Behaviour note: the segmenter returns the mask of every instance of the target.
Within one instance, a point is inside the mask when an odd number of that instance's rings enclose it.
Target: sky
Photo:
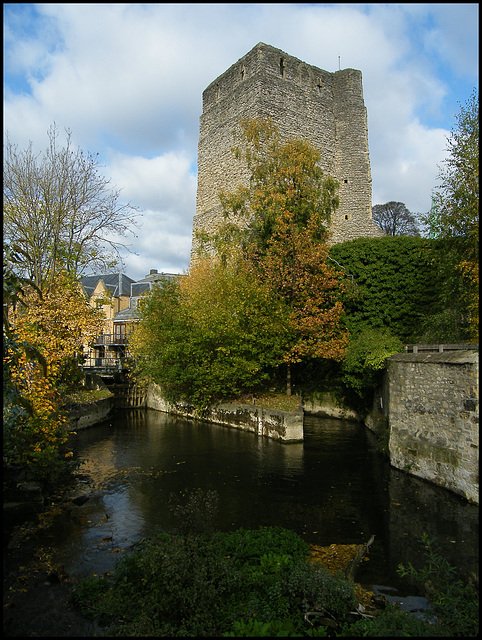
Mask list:
[[[362,71],[365,104],[367,108],[373,205],[394,201],[403,202],[412,213],[428,212],[441,164],[447,156],[447,139],[456,124],[455,118],[478,85],[478,4],[451,3],[365,4],[268,3],[172,4],[117,3],[31,4],[5,3],[4,8],[4,128],[11,142],[23,149],[31,142],[39,153],[47,148],[47,130],[55,122],[61,132],[70,129],[74,146],[99,155],[103,171],[113,187],[121,189],[121,199],[140,208],[139,227],[126,240],[131,249],[123,254],[125,274],[138,281],[153,269],[168,273],[182,273],[189,266],[197,181],[197,148],[203,89],[261,41],[331,73],[347,67]]]

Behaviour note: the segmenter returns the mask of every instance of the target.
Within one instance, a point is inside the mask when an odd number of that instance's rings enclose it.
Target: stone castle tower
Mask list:
[[[200,119],[200,132],[198,148],[198,181],[196,211],[193,222],[193,237],[192,256],[199,246],[195,234],[200,231],[209,232],[214,230],[223,219],[219,195],[220,190],[234,191],[239,184],[247,184],[249,177],[247,169],[234,156],[231,150],[234,142],[233,131],[239,128],[239,121],[245,118],[271,118],[278,127],[281,140],[288,138],[302,138],[312,143],[321,153],[321,167],[325,174],[336,178],[340,184],[338,192],[340,203],[331,223],[332,244],[361,237],[378,237],[384,235],[372,219],[371,196],[371,175],[369,158],[366,109],[364,104],[361,71],[348,69],[332,73],[319,69],[264,43],[260,43],[207,87],[203,94],[203,112]]]

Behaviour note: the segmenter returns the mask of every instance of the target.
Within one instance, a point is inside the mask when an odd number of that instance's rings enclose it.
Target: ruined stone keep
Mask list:
[[[310,65],[271,46],[260,43],[208,86],[203,93],[203,112],[200,118],[200,132],[198,148],[198,181],[196,211],[193,222],[193,237],[192,256],[196,255],[198,244],[195,234],[201,231],[209,233],[216,229],[223,219],[219,195],[220,190],[234,191],[239,184],[248,184],[249,172],[231,152],[234,141],[233,133],[243,118],[271,118],[278,127],[281,140],[289,138],[302,138],[312,143],[321,153],[321,167],[325,174],[336,178],[341,185],[338,191],[340,206],[331,220],[332,244],[361,237],[376,237],[384,235],[372,219],[371,194],[371,175],[369,158],[366,109],[364,104],[361,71],[346,69],[331,73]]]

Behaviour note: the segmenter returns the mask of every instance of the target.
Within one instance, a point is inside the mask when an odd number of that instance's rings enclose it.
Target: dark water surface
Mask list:
[[[465,575],[478,571],[478,508],[449,492],[391,468],[376,450],[373,436],[362,424],[306,416],[304,443],[286,444],[227,427],[182,419],[155,410],[130,410],[116,413],[109,422],[81,431],[72,438],[75,456],[85,460],[80,470],[93,478],[85,488],[96,493],[83,505],[72,509],[68,518],[63,517],[51,534],[57,560],[73,578],[84,577],[110,570],[128,547],[158,528],[172,530],[175,525],[169,503],[170,496],[194,489],[215,490],[219,496],[218,528],[222,530],[277,525],[296,531],[310,544],[361,544],[376,536],[368,561],[359,570],[356,580],[366,584],[390,585],[402,592],[405,586],[395,572],[399,562],[421,564],[419,540],[423,532],[437,538],[443,555]]]

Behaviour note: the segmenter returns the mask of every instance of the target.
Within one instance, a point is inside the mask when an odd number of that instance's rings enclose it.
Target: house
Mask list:
[[[142,280],[136,281],[122,273],[85,276],[81,278],[82,287],[91,305],[102,309],[105,319],[103,332],[95,341],[93,346],[86,349],[86,357],[85,366],[91,368],[116,368],[121,369],[125,360],[129,356],[128,347],[128,337],[137,322],[139,322],[140,316],[137,310],[137,303],[140,297],[148,294],[159,281],[179,277],[177,274],[158,273],[157,269],[151,269],[149,274],[145,276]]]
[[[135,281],[121,272],[87,276],[81,277],[81,285],[89,301],[90,305],[102,310],[104,317],[104,327],[101,335],[97,337],[92,347],[86,349],[85,354],[87,358],[84,365],[91,367],[119,365],[120,358],[125,357],[125,336],[115,335],[114,318],[120,312],[130,306],[131,284]]]

